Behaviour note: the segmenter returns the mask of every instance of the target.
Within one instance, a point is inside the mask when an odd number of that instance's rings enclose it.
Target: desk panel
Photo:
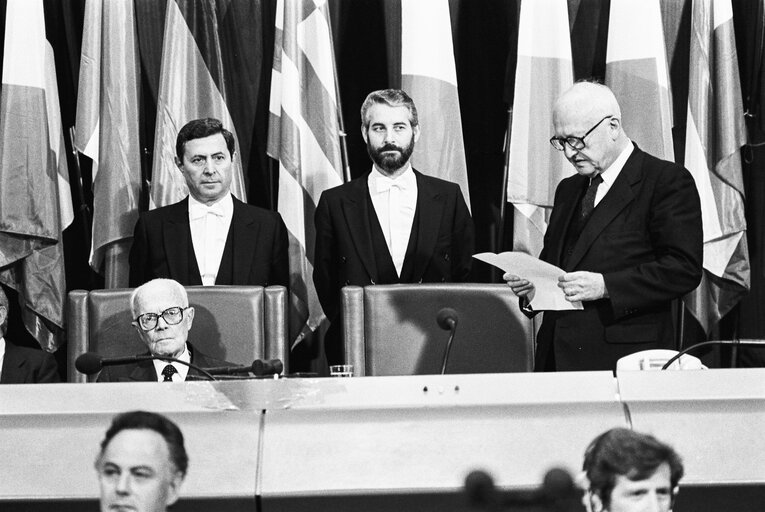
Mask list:
[[[618,379],[620,397],[628,406],[634,430],[652,433],[662,440],[674,446],[683,458],[687,472],[682,482],[687,485],[702,484],[730,484],[765,483],[765,380],[765,369],[718,369],[710,370],[647,372],[619,372]]]
[[[467,474],[475,468],[493,473],[498,486],[535,487],[551,466],[558,465],[574,470],[579,467],[584,447],[597,434],[611,427],[627,425],[623,409],[616,397],[615,381],[610,371],[559,374],[458,375],[315,380],[309,383],[316,391],[287,409],[267,411],[265,420],[262,483],[259,493],[264,496],[319,495],[338,493],[426,492],[461,489]]]

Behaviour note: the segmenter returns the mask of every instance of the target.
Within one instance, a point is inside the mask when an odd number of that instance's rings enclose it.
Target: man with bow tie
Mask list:
[[[178,133],[176,145],[176,163],[188,186],[189,196],[182,201],[141,214],[135,228],[133,245],[129,256],[130,268],[129,285],[134,287],[158,277],[174,279],[183,285],[289,285],[288,255],[288,235],[283,221],[278,213],[243,203],[231,195],[232,163],[236,156],[234,136],[216,119],[207,118],[190,121]]]
[[[324,313],[332,324],[325,338],[325,350],[329,364],[336,364],[344,361],[340,330],[340,295],[342,286],[429,282],[460,282],[468,280],[474,244],[474,227],[459,185],[422,174],[411,167],[410,158],[420,134],[417,111],[413,101],[403,90],[386,89],[369,93],[361,108],[362,134],[373,163],[371,171],[357,179],[322,193],[315,215],[316,239],[313,278]]]

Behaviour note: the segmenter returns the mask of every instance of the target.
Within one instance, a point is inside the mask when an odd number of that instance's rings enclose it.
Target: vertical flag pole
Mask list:
[[[500,202],[499,220],[496,241],[495,252],[499,253],[503,251],[504,243],[504,238],[505,224],[507,213],[507,189],[509,178],[510,150],[509,152],[511,133],[513,110],[510,106],[507,111],[508,119],[505,139],[504,144],[504,163]],[[492,281],[497,281],[498,270],[495,266],[492,270]]]
[[[347,147],[347,133],[344,126],[343,113],[338,76],[337,65],[334,50],[332,53],[332,60],[334,83],[335,92],[337,107],[338,133],[340,142],[341,156],[344,182],[351,181],[351,175]],[[331,42],[334,48],[334,37],[331,23],[328,18],[328,30]],[[327,10],[327,16],[329,16],[329,10]]]

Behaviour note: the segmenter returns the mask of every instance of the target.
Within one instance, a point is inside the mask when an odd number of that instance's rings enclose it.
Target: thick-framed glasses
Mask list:
[[[607,119],[614,117],[613,115],[607,115],[600,120],[581,137],[572,136],[566,137],[552,137],[550,140],[551,145],[557,150],[562,151],[565,149],[565,145],[567,145],[572,149],[576,151],[584,149],[586,145],[585,138],[597,128],[601,123]]]
[[[159,314],[153,313],[146,313],[139,316],[135,319],[141,329],[145,331],[150,331],[156,328],[160,317],[169,325],[178,325],[183,319],[183,313],[188,307],[172,307],[163,311]]]

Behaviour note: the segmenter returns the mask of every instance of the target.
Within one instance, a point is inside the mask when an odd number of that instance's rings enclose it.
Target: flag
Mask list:
[[[74,219],[64,144],[53,52],[46,38],[43,0],[8,0],[6,8],[2,89],[0,96],[0,281],[18,292],[24,325],[46,351],[55,351],[61,342],[66,294],[62,232]]]
[[[686,306],[707,333],[732,308],[749,289],[750,279],[744,206],[744,189],[741,162],[740,149],[745,142],[745,126],[731,6],[730,0],[694,0],[692,8],[688,110],[686,136],[685,164],[694,177],[701,200],[704,235],[704,274],[700,286],[686,298]]]
[[[412,97],[417,108],[421,133],[412,158],[412,165],[428,174],[442,178],[459,184],[468,207],[470,207],[468,180],[461,119],[448,0],[401,0],[401,77],[402,89]]]
[[[211,117],[221,120],[223,126],[234,134],[239,149],[241,147],[227,102],[225,82],[238,79],[234,74],[238,71],[227,68],[221,60],[223,53],[221,39],[227,36],[222,28],[228,27],[226,17],[226,6],[191,0],[168,0],[166,14],[159,88],[157,102],[157,115],[152,170],[151,199],[153,206],[158,207],[178,202],[189,194],[184,179],[175,164],[175,144],[178,131],[189,121],[199,118]],[[231,193],[246,203],[246,197],[242,163],[243,154],[240,150],[238,158],[233,159]]]
[[[315,232],[313,221],[315,208],[322,191],[341,184],[343,180],[339,120],[339,105],[327,0],[279,0],[277,4],[275,47],[271,88],[268,142],[268,154],[279,162],[279,192],[278,209],[289,231],[290,251],[291,333],[294,341],[293,348],[320,325],[324,318],[312,280]]]
[[[90,266],[97,271],[103,270],[106,288],[127,287],[129,270],[127,258],[135,224],[138,218],[141,181],[141,149],[139,137],[139,93],[140,81],[135,20],[132,0],[88,0],[86,4],[77,104],[75,147],[93,161],[93,197],[94,208]]]
[[[574,171],[562,152],[555,150],[549,142],[553,127],[552,113],[554,101],[573,84],[573,68],[567,4],[565,0],[522,1],[519,26],[518,53],[510,134],[507,193],[507,201],[514,204],[514,249],[536,256],[540,254],[557,184]]]
[[[620,105],[622,125],[629,137],[637,143],[641,149],[659,158],[674,162],[670,85],[660,6],[659,0],[611,0],[609,17],[605,82],[613,91]]]

